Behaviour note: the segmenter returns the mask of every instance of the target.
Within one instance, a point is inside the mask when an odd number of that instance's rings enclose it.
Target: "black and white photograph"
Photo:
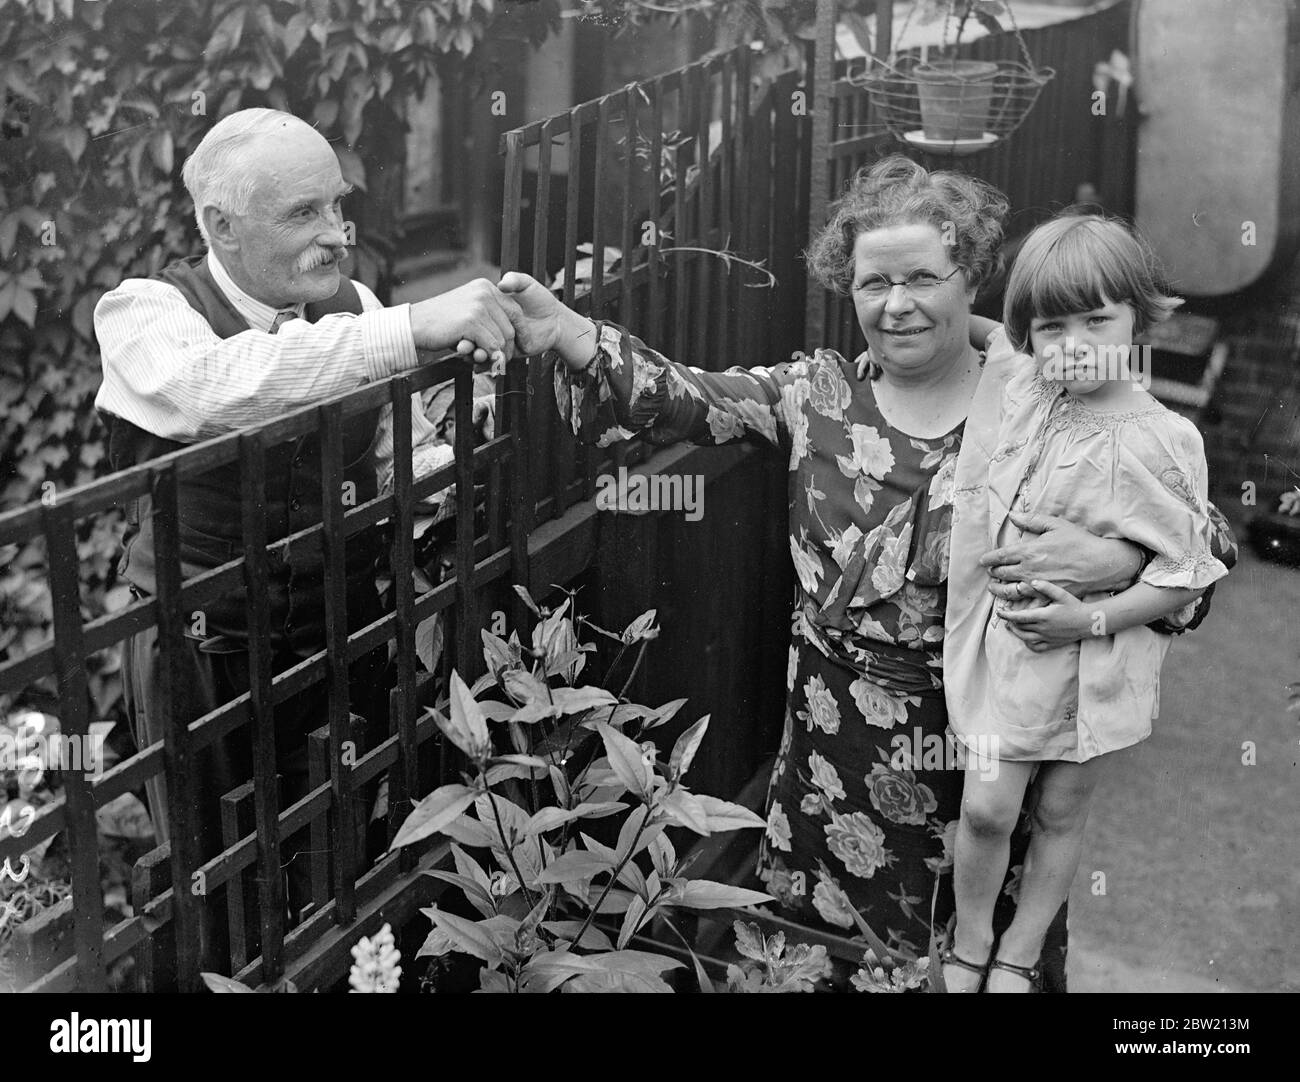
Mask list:
[[[208,1032],[173,996],[525,993],[1093,994],[1076,1026],[1100,1060],[1253,1057],[1268,1019],[1243,993],[1300,992],[1300,5],[1291,0],[0,0],[0,992],[49,993],[23,1041],[37,1055],[107,1053],[128,1064]],[[924,1042],[953,1024],[1008,1025],[985,1000],[928,1014],[875,998],[876,1025]],[[248,1021],[269,1040],[294,1006],[280,1000]],[[350,1000],[325,999],[316,1027],[348,1026]]]

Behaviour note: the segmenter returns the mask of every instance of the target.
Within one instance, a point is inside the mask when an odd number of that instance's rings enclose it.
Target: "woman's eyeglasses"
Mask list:
[[[881,275],[873,275],[854,287],[854,291],[873,301],[882,300],[889,296],[895,286],[902,286],[909,295],[916,298],[924,298],[933,294],[963,268],[957,266],[952,272],[942,277],[928,271],[919,270],[911,273],[904,279],[894,280]]]

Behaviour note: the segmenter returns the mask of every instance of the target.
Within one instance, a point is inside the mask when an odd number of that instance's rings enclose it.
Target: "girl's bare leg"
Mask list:
[[[1079,862],[1084,832],[1092,796],[1105,755],[1084,763],[1052,762],[1043,764],[1036,785],[1037,793],[1032,816],[1032,833],[1022,873],[1015,918],[999,942],[998,959],[1015,965],[1033,967],[1037,965],[1047,929],[1068,896]],[[986,991],[1020,993],[1031,990],[1027,979],[1004,970],[992,969]]]
[[[1003,762],[968,752],[964,781],[961,817],[956,835],[954,881],[957,918],[952,948],[955,954],[979,966],[989,959],[993,941],[993,909],[1008,866],[1010,837],[1018,821],[1026,786],[1036,764],[1028,762]],[[978,973],[951,965],[944,967],[943,977],[949,992],[975,991],[980,981]]]

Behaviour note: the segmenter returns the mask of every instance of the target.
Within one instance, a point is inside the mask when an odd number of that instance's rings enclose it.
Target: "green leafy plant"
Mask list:
[[[817,0],[585,0],[580,6],[565,12],[563,16],[591,21],[619,32],[629,31],[644,24],[665,21],[676,28],[689,19],[705,19],[717,32],[720,39],[728,42],[761,41],[768,46],[812,39],[817,15]],[[841,18],[858,19],[874,9],[875,0],[842,0],[837,5],[837,13]]]
[[[628,702],[623,698],[657,629],[651,609],[617,635],[571,613],[572,595],[553,611],[541,608],[519,587],[515,588],[537,618],[528,647],[513,632],[508,640],[482,632],[488,673],[471,688],[454,672],[445,708],[431,711],[439,728],[466,757],[462,782],[442,786],[417,804],[393,841],[396,849],[439,834],[450,838],[454,869],[428,873],[457,889],[479,918],[469,919],[439,905],[423,910],[435,926],[416,957],[461,953],[481,960],[480,989],[503,992],[598,991],[672,991],[663,974],[684,964],[662,953],[631,946],[636,935],[657,921],[677,935],[694,959],[697,980],[708,991],[712,984],[673,920],[677,912],[757,904],[771,900],[769,894],[691,877],[665,831],[679,826],[699,835],[764,826],[762,819],[744,807],[689,790],[683,782],[708,727],[707,715],[684,730],[665,757],[647,733],[672,721],[686,700],[654,708]],[[619,694],[579,681],[595,644],[578,641],[579,624],[619,644],[607,680],[633,646],[637,655]],[[608,845],[585,831],[595,820],[621,819],[616,838]],[[504,697],[479,701],[475,696],[490,689]]]
[[[659,635],[655,610],[646,611],[617,635],[574,613],[572,593],[554,610],[537,605],[525,589],[515,588],[536,618],[528,646],[513,631],[508,639],[482,631],[487,673],[470,687],[453,671],[447,699],[428,711],[443,734],[466,758],[461,782],[441,786],[418,803],[399,829],[393,849],[421,843],[438,834],[449,838],[452,866],[425,873],[455,889],[476,918],[440,904],[420,910],[434,924],[415,958],[463,955],[479,960],[479,990],[497,992],[672,992],[664,975],[684,965],[642,938],[656,925],[671,933],[691,957],[698,989],[713,993],[715,986],[675,920],[681,911],[742,907],[776,901],[770,894],[692,877],[665,831],[681,827],[700,836],[765,826],[764,820],[742,806],[688,790],[684,780],[708,728],[707,714],[679,734],[666,758],[646,733],[672,722],[686,702],[679,698],[654,709],[625,700],[650,642]],[[783,932],[765,936],[757,922],[735,921],[737,962],[728,966],[724,990],[737,993],[808,992],[833,973],[824,946],[787,943]],[[939,938],[933,936],[926,958],[886,945],[850,905],[865,955],[850,985],[865,992],[943,991],[938,964]],[[394,992],[402,970],[391,929],[356,944],[350,981],[353,991]],[[608,683],[632,648],[636,655],[617,695],[598,685],[578,683],[596,644],[579,640],[578,628],[587,628],[619,645],[604,677]],[[213,992],[241,992],[253,990],[218,974],[202,975]],[[597,820],[612,820],[605,837],[599,841]],[[490,690],[502,698],[478,699]]]
[[[918,23],[924,25],[945,19],[945,42],[947,38],[947,29],[952,20],[958,21],[953,45],[960,45],[968,21],[973,18],[991,33],[1000,33],[1003,29],[997,16],[1005,13],[1007,7],[999,0],[918,0],[913,9]]]
[[[734,924],[737,950],[745,961],[729,965],[727,973],[728,988],[732,991],[757,993],[780,992],[810,992],[817,982],[831,975],[831,966],[824,946],[794,945],[787,953],[784,932],[778,932],[770,937],[765,936],[757,924],[736,920]]]
[[[942,980],[938,970],[931,972],[930,967],[931,958],[909,959],[900,963],[895,959],[889,959],[887,963],[879,958],[872,949],[868,949],[864,955],[863,962],[851,979],[852,986],[858,991],[877,993],[896,993],[925,990],[943,991],[934,984]]]
[[[217,973],[203,972],[201,977],[206,987],[213,993],[254,993],[295,994],[299,991],[292,981],[283,978],[271,987],[254,989],[241,982]],[[366,943],[365,936],[359,943]]]

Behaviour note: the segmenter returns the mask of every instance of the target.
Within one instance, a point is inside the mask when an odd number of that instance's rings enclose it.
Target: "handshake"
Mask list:
[[[440,295],[411,305],[410,320],[416,347],[430,350],[453,349],[478,363],[557,350],[569,368],[580,369],[593,357],[596,347],[596,329],[593,323],[560,303],[547,288],[525,273],[509,272],[495,285],[482,278]]]

